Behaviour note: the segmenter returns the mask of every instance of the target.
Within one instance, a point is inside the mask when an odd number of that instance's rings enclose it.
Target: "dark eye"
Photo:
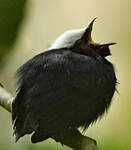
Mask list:
[[[74,43],[73,48],[76,47],[74,48],[79,48],[81,44],[81,39],[78,40]]]

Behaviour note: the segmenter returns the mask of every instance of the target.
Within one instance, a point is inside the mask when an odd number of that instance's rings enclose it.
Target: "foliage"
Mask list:
[[[16,40],[20,26],[22,22],[24,15],[25,6],[26,0],[0,0],[0,65],[2,64],[3,60],[3,59],[7,54],[9,52],[12,50],[12,46],[13,46]]]

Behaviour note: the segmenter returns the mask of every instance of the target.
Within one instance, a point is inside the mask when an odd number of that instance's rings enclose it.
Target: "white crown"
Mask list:
[[[80,29],[70,30],[65,32],[57,38],[53,44],[52,44],[50,48],[49,46],[49,50],[54,49],[66,48],[70,48],[72,45],[73,47],[73,45],[77,40],[81,38],[84,33],[86,28],[82,28],[84,29]]]

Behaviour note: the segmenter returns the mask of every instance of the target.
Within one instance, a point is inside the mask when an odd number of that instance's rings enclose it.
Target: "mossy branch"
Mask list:
[[[66,134],[66,136],[61,137],[63,138],[55,137],[51,137],[57,142],[59,142],[75,150],[98,150],[98,148],[97,148],[95,140],[92,139],[88,137],[84,136],[79,132],[75,133],[75,134],[72,132],[68,133],[70,134]],[[9,112],[11,112],[11,106],[13,99],[14,99],[12,95],[6,91],[3,87],[0,87],[0,105]]]

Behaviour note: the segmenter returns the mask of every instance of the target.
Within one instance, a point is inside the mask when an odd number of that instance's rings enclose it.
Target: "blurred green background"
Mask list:
[[[116,93],[113,99],[112,105],[107,114],[105,114],[101,121],[97,121],[97,123],[90,127],[85,134],[97,140],[98,144],[100,150],[131,150],[131,74],[131,21],[130,0],[107,0],[109,1],[101,0],[52,0],[13,0],[0,0],[0,81],[8,91],[15,95],[16,81],[15,73],[19,66],[21,65],[30,58],[39,53],[47,49],[56,38],[59,35],[65,31],[71,29],[86,27],[91,19],[98,16],[98,18],[94,26],[93,39],[98,42],[117,42],[118,44],[112,47],[111,46],[112,56],[107,58],[115,65],[118,80],[120,83],[117,88],[120,94]],[[69,148],[60,146],[60,144],[56,143],[52,140],[48,140],[38,144],[31,144],[29,136],[25,137],[16,144],[12,132],[11,115],[0,106],[0,150],[61,150],[59,149],[69,150]]]

